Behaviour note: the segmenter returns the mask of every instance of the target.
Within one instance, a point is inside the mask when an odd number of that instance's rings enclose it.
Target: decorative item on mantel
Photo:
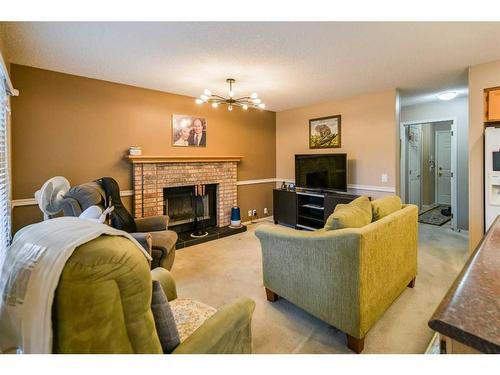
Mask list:
[[[264,109],[266,106],[261,100],[255,92],[248,96],[235,97],[235,92],[233,89],[233,84],[235,83],[235,79],[229,78],[225,80],[229,85],[228,98],[218,95],[214,94],[208,89],[204,89],[203,93],[200,97],[195,100],[196,104],[211,103],[213,108],[217,108],[221,104],[227,105],[227,111],[232,111],[234,106],[239,106],[244,110],[248,110],[248,108]]]
[[[142,147],[138,146],[130,146],[129,149],[129,155],[132,156],[138,156],[142,155]]]

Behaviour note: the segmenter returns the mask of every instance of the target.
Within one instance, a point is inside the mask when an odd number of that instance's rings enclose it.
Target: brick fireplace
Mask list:
[[[230,223],[231,208],[237,204],[237,165],[242,157],[166,157],[128,156],[133,165],[134,209],[135,218],[144,217],[164,214],[164,188],[187,186],[202,184],[217,184],[216,202],[217,218],[217,227],[223,227]]]

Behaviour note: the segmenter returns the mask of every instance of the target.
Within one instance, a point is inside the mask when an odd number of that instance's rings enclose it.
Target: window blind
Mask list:
[[[10,243],[11,239],[11,213],[9,168],[8,129],[8,117],[10,113],[6,82],[4,77],[0,74],[0,253],[3,253]]]

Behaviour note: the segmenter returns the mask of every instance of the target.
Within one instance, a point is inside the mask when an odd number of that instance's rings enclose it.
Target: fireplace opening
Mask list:
[[[163,189],[163,213],[169,216],[169,229],[173,230],[179,233],[191,231],[193,230],[195,214],[195,185],[190,186],[172,187]],[[206,184],[205,187],[205,194],[203,197],[203,202],[204,212],[203,223],[205,227],[213,227],[217,225],[217,184]]]

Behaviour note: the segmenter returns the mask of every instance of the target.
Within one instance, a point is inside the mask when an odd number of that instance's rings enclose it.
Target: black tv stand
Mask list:
[[[286,225],[291,226],[297,229],[314,230],[322,228],[328,218],[334,210],[337,204],[341,203],[346,204],[360,196],[344,192],[320,190],[302,189],[298,188],[294,191],[278,189],[274,189],[273,194],[273,208],[274,220],[276,224],[280,223]]]

